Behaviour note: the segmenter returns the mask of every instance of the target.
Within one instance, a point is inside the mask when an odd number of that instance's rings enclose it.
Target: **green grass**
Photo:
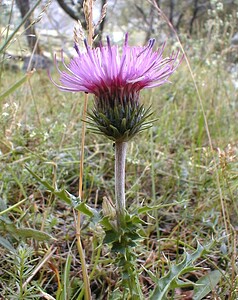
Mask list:
[[[184,276],[188,280],[195,281],[212,270],[219,270],[224,275],[207,299],[224,299],[235,300],[238,296],[236,254],[238,217],[237,190],[238,183],[237,146],[237,136],[238,132],[236,106],[237,93],[230,82],[224,63],[217,59],[215,65],[207,65],[204,61],[198,62],[194,59],[192,65],[203,103],[214,150],[210,149],[203,116],[196,92],[185,62],[184,61],[172,79],[172,84],[142,93],[141,100],[147,105],[151,104],[154,111],[153,118],[158,118],[151,129],[139,134],[128,145],[126,184],[127,205],[129,210],[142,205],[156,205],[161,204],[161,208],[143,216],[144,221],[149,222],[144,227],[145,242],[135,249],[139,261],[138,270],[144,294],[148,295],[155,285],[143,268],[148,269],[159,277],[169,270],[169,260],[177,262],[181,261],[184,248],[188,251],[196,248],[197,241],[204,245],[214,240],[212,248],[204,258],[196,263],[201,269]],[[24,165],[53,185],[65,189],[77,196],[79,170],[81,119],[83,104],[83,94],[60,93],[50,82],[45,72],[38,72],[33,75],[31,79],[6,98],[2,106],[0,117],[1,126],[0,137],[0,148],[2,153],[0,157],[0,206],[2,211],[25,199],[21,205],[12,208],[0,217],[0,229],[3,239],[0,255],[0,294],[3,299],[48,299],[49,295],[58,299],[77,299],[82,287],[82,274],[75,241],[74,216],[72,210],[50,193],[29,174]],[[86,140],[84,180],[84,197],[90,206],[101,209],[103,196],[114,199],[114,153],[113,144],[105,138],[87,131]],[[113,257],[108,248],[102,244],[102,229],[85,220],[83,224],[82,238],[90,278],[92,293],[96,299],[115,299],[119,289],[119,272],[112,263]],[[12,224],[18,228],[29,228],[43,231],[53,237],[43,241],[33,233],[34,238],[24,237],[21,232],[14,232]],[[23,75],[4,71],[1,81],[3,92]],[[177,289],[170,299],[184,299],[182,295],[189,291]],[[49,253],[49,259],[44,262],[44,256]],[[40,269],[34,274],[38,264]],[[60,295],[60,285],[63,289]]]

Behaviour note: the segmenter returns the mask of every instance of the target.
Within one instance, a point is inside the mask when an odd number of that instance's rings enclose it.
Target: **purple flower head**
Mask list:
[[[128,35],[126,34],[124,44],[120,52],[119,46],[111,45],[109,37],[107,39],[107,45],[91,49],[85,40],[86,52],[81,53],[75,44],[75,49],[78,55],[74,58],[66,65],[62,54],[61,59],[66,71],[61,71],[55,59],[55,63],[60,74],[60,80],[61,84],[57,84],[51,79],[54,84],[62,91],[80,92],[90,93],[95,95],[95,107],[93,112],[90,116],[96,124],[101,132],[113,140],[128,140],[136,133],[141,130],[143,121],[148,117],[148,110],[145,110],[143,106],[139,104],[139,94],[142,89],[156,87],[168,82],[168,79],[178,66],[181,60],[178,60],[179,52],[173,54],[169,57],[163,58],[165,43],[156,51],[152,50],[156,40],[151,39],[147,46],[128,46]],[[102,127],[108,127],[104,131]]]
[[[174,72],[178,65],[177,59],[179,52],[167,58],[162,58],[165,44],[157,51],[153,51],[155,40],[151,39],[146,47],[137,46],[128,46],[128,35],[126,34],[124,46],[123,46],[121,54],[118,46],[111,46],[109,36],[107,39],[107,46],[102,46],[92,49],[88,45],[85,40],[86,52],[81,54],[76,44],[75,47],[78,56],[72,59],[67,67],[62,56],[62,61],[66,70],[62,72],[58,69],[62,85],[57,85],[62,91],[81,92],[91,93],[100,98],[103,92],[105,94],[117,91],[128,93],[138,93],[141,89],[159,86],[167,82],[170,75]]]

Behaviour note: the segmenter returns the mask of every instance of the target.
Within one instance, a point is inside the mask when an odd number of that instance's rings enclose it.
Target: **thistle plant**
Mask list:
[[[117,258],[118,264],[122,267],[123,281],[133,299],[144,299],[135,270],[135,255],[132,250],[136,245],[136,240],[141,239],[138,230],[141,222],[137,216],[128,214],[126,210],[125,187],[125,173],[126,151],[128,141],[133,138],[136,134],[150,126],[148,119],[152,113],[150,107],[145,107],[140,100],[140,90],[161,86],[168,82],[169,78],[180,64],[179,52],[173,53],[168,57],[163,58],[165,43],[156,52],[154,48],[155,40],[151,39],[146,46],[128,46],[128,34],[126,34],[124,44],[121,51],[117,45],[112,45],[108,36],[106,46],[101,45],[96,48],[92,48],[84,41],[86,51],[81,52],[77,43],[74,45],[77,55],[66,65],[63,52],[61,52],[61,60],[64,70],[60,70],[55,56],[55,64],[60,76],[60,84],[56,83],[50,76],[51,80],[61,91],[72,92],[82,92],[94,95],[94,108],[88,112],[88,122],[94,132],[105,136],[114,142],[115,146],[115,200],[116,220],[110,215],[106,214],[103,223],[105,231],[105,242],[112,245],[112,250],[118,254]]]
[[[74,58],[66,65],[62,51],[61,60],[65,70],[61,71],[55,58],[55,63],[60,74],[60,79],[61,85],[52,80],[52,81],[61,91],[76,92],[82,92],[89,93],[94,95],[94,109],[88,113],[89,117],[89,122],[93,127],[94,132],[104,135],[115,142],[115,197],[118,227],[120,223],[123,223],[124,213],[126,208],[124,187],[125,185],[125,170],[126,148],[127,142],[139,132],[149,127],[151,122],[147,122],[148,117],[152,114],[150,108],[145,108],[140,101],[140,90],[148,88],[157,87],[168,82],[168,78],[172,75],[178,66],[180,61],[178,60],[179,52],[173,54],[169,57],[163,58],[164,44],[156,51],[152,50],[156,40],[151,39],[146,47],[141,47],[136,46],[132,47],[128,45],[128,34],[126,34],[124,44],[120,53],[119,47],[111,44],[109,37],[107,37],[107,45],[91,49],[88,45],[86,40],[84,40],[86,52],[81,53],[77,44],[75,42],[75,49],[78,55]]]

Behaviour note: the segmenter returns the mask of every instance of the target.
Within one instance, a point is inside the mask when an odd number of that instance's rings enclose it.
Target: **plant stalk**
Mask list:
[[[85,296],[85,300],[90,300],[92,299],[90,287],[90,279],[88,273],[85,257],[85,255],[81,240],[81,224],[80,226],[81,215],[79,210],[77,214],[76,229],[77,247],[80,258],[83,276],[84,287],[85,291],[84,296]],[[84,121],[82,125],[81,148],[80,166],[79,175],[79,196],[82,201],[83,199],[83,183],[84,161],[84,150],[85,142],[86,124]],[[94,32],[93,23],[93,0],[89,0],[88,4],[89,12],[88,16],[86,16],[85,14],[86,19],[88,17],[88,42],[91,47],[92,47],[93,39],[93,30]],[[86,120],[87,113],[88,95],[89,94],[85,94],[84,103],[83,116],[83,120]]]
[[[115,145],[115,194],[116,204],[117,222],[118,228],[122,226],[124,224],[125,210],[126,207],[125,202],[125,169],[126,155],[127,143],[125,142],[116,142]]]

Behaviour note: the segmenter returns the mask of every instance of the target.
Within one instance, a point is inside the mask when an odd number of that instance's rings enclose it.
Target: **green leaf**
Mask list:
[[[126,248],[129,247],[133,247],[136,245],[133,243],[127,244],[127,247],[123,244],[119,242],[114,242],[111,250],[112,252],[116,252],[124,255],[126,251]]]
[[[74,206],[74,209],[79,211],[90,217],[92,217],[98,215],[98,212],[94,209],[91,208],[83,202],[79,203],[78,205]]]
[[[16,228],[15,232],[14,230],[14,235],[15,235],[21,238],[32,238],[39,241],[47,241],[51,239],[53,239],[53,237],[47,233],[34,229],[28,228]]]
[[[188,202],[186,201],[188,200],[182,200],[184,201],[171,203],[165,204],[161,204],[154,206],[144,206],[140,208],[137,209],[137,213],[139,214],[144,213],[158,209],[160,209],[172,206],[178,205],[182,205]]]
[[[136,211],[138,211],[138,214],[140,214],[144,213],[158,209],[162,208],[161,207],[161,205],[156,205],[158,206],[144,206],[140,208]]]
[[[57,190],[52,186],[47,181],[42,179],[34,172],[27,167],[25,167],[30,173],[39,182],[46,187],[49,191],[55,195],[61,200],[68,204],[75,209],[81,212],[90,217],[94,217],[96,221],[97,220],[99,219],[99,213],[94,209],[89,207],[86,203],[82,202],[81,202],[80,198],[75,196],[71,194],[66,190],[62,189],[63,190]]]
[[[182,284],[179,278],[182,274],[189,272],[193,270],[196,270],[197,268],[193,266],[193,263],[199,258],[206,252],[206,250],[203,246],[198,243],[198,244],[197,248],[195,252],[191,254],[186,253],[185,251],[185,256],[182,262],[176,265],[172,265],[169,272],[163,277],[158,280],[157,283],[156,287],[152,295],[151,300],[166,300],[167,298],[167,293],[172,289],[181,285]]]
[[[113,243],[117,241],[118,241],[119,237],[119,234],[113,230],[108,230],[110,231],[106,231],[106,235],[105,235],[103,243],[108,244]]]
[[[16,225],[12,223],[8,224],[6,222],[4,227],[5,231],[11,234],[17,238],[33,238],[39,241],[43,241],[53,239],[53,237],[47,233],[43,232],[39,230],[28,228],[20,228],[16,227]]]
[[[26,170],[39,182],[43,185],[49,190],[52,192],[52,191],[56,191],[55,190],[46,180],[42,179],[34,172],[26,166],[25,165]]]
[[[101,225],[105,228],[104,229],[108,231],[109,230],[115,229],[114,228],[114,226],[112,224],[109,216],[107,216],[103,217],[100,221]]]
[[[65,190],[58,190],[60,191],[54,190],[52,190],[50,191],[60,199],[68,204],[71,204],[76,202],[76,197],[70,194]]]
[[[202,299],[208,294],[212,291],[219,282],[221,278],[222,274],[220,271],[216,270],[215,270],[211,272],[198,280],[194,289],[194,293],[193,300],[200,300]]]
[[[154,273],[148,269],[146,269],[142,264],[141,266],[146,272],[152,280],[153,282],[157,282],[158,279]]]
[[[5,216],[0,216],[0,230],[6,231],[6,226],[11,226],[11,225],[15,226],[14,225],[10,219],[11,218],[9,218]]]
[[[0,245],[5,248],[11,252],[15,252],[15,250],[11,243],[6,239],[0,236]]]
[[[71,249],[68,253],[64,268],[64,271],[62,272],[60,284],[59,283],[58,288],[56,294],[56,299],[53,300],[67,300],[72,299],[71,295],[72,291],[72,282],[70,282],[70,271],[72,259],[72,254]],[[47,297],[46,299],[48,299]]]
[[[139,235],[137,232],[128,232],[126,236],[131,240],[133,241],[141,239],[140,233]]]
[[[130,216],[129,220],[127,216],[126,217],[127,219],[126,220],[129,224],[129,222],[132,223],[133,225],[142,224],[146,224],[145,222],[136,215],[130,215]]]
[[[13,223],[7,219],[5,219],[2,217],[1,216],[0,221],[1,229],[17,238],[33,238],[39,241],[43,241],[53,239],[53,237],[47,233],[44,232],[39,230],[28,228],[19,228]]]

